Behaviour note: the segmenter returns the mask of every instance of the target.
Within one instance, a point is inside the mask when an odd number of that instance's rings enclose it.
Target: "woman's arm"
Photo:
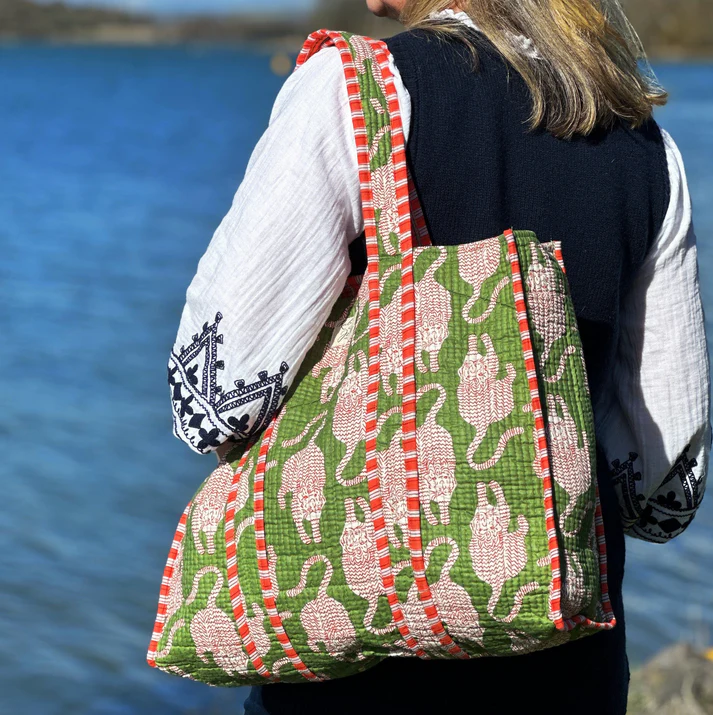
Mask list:
[[[711,441],[710,408],[710,377],[704,317],[700,294],[696,242],[692,221],[691,202],[681,155],[671,137],[664,132],[671,185],[671,201],[663,226],[622,306],[619,349],[610,403],[597,427],[597,436],[611,466],[625,525],[630,534],[646,540],[665,542],[683,531],[690,524],[703,497],[708,467]]]
[[[355,142],[341,60],[336,49],[326,49],[312,58],[287,80],[277,99],[268,128],[255,149],[231,208],[215,233],[188,290],[177,338],[168,362],[175,434],[197,452],[212,452],[231,437],[244,438],[261,429],[275,411],[344,286],[350,267],[348,245],[362,230],[361,202]]]

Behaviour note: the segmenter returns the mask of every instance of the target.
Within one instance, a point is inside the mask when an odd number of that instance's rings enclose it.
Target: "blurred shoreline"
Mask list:
[[[68,5],[62,2],[40,3],[33,0],[0,0],[0,44],[37,43],[77,45],[173,45],[193,43],[228,45],[249,43],[287,48],[298,47],[311,29],[310,13],[285,17],[274,14],[162,16],[121,11],[91,5],[81,6]]]
[[[257,45],[267,50],[297,52],[307,35],[321,26],[386,37],[399,31],[399,24],[370,17],[359,0],[322,0],[312,12],[293,13],[165,16],[133,13],[91,6],[71,6],[61,2],[42,4],[32,0],[0,0],[0,45],[30,42],[76,45],[158,46],[192,44],[223,45]],[[700,3],[696,0],[625,0],[624,4],[650,56],[658,60],[713,60],[713,3]]]
[[[713,711],[713,650],[705,651],[699,650],[688,644],[683,643],[666,648],[632,674],[627,715],[710,715]]]

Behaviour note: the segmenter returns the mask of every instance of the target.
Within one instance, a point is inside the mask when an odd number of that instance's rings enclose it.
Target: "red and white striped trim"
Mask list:
[[[405,143],[400,109],[393,74],[389,66],[389,51],[384,42],[370,41],[385,83],[386,93],[392,128],[392,151],[399,222],[401,265],[403,367],[402,434],[406,474],[409,547],[414,578],[427,619],[434,635],[445,650],[454,657],[465,659],[470,657],[448,634],[441,620],[427,579],[421,532],[421,510],[416,435],[416,410],[417,400],[415,374],[415,288],[413,272],[413,237],[411,229],[410,188],[406,160]]]
[[[606,623],[602,624],[588,621],[587,625],[598,628],[609,630],[616,626],[616,620],[610,598],[608,580],[608,571],[607,550],[603,517],[598,484],[597,483],[596,494],[595,525],[600,568],[600,577],[602,604],[605,616]]]
[[[545,507],[550,561],[552,569],[552,581],[550,589],[550,611],[557,630],[570,631],[579,625],[602,630],[609,630],[615,627],[616,621],[614,617],[608,590],[606,547],[603,522],[598,487],[596,493],[595,524],[599,556],[602,603],[606,619],[603,623],[594,621],[582,615],[567,619],[563,618],[561,608],[561,593],[562,583],[560,561],[560,552],[557,534],[554,506],[554,485],[550,467],[548,442],[545,427],[528,318],[516,239],[512,230],[507,230],[505,234],[512,271],[514,293],[532,401],[532,411],[535,418],[537,437],[536,448],[540,457],[544,489]],[[563,271],[565,271],[560,242],[555,242],[555,255]]]
[[[328,46],[333,44],[333,36],[339,34],[325,29],[320,29],[311,34],[305,42],[296,60],[296,69],[302,66],[312,55],[317,53],[324,46]]]
[[[238,489],[250,451],[254,443],[251,443],[245,451],[234,474],[231,490],[226,504],[225,521],[225,541],[228,583],[232,608],[244,649],[247,653],[257,672],[266,679],[271,679],[271,674],[264,664],[258,653],[249,628],[243,594],[240,587],[238,575],[236,534],[235,521]]]
[[[272,627],[278,640],[291,664],[307,681],[317,681],[321,679],[307,667],[294,648],[289,637],[286,632],[276,604],[270,572],[265,534],[264,507],[264,488],[267,454],[271,445],[271,440],[275,427],[277,415],[271,422],[264,434],[258,458],[255,474],[253,494],[254,498],[255,540],[258,559],[258,567],[263,601]]]
[[[155,658],[165,625],[168,603],[170,596],[170,586],[174,571],[174,566],[185,535],[188,514],[191,507],[190,502],[182,514],[177,527],[162,578],[157,615],[147,655],[147,662],[152,667],[157,667]]]
[[[337,47],[342,58],[353,123],[358,159],[368,264],[366,277],[369,291],[368,321],[369,329],[369,342],[366,423],[366,461],[367,481],[382,585],[391,609],[393,619],[405,643],[419,657],[427,656],[412,634],[406,620],[396,589],[384,512],[380,477],[377,456],[377,424],[378,398],[381,381],[380,364],[380,295],[379,250],[373,195],[366,122],[363,111],[358,74],[349,45],[339,32],[320,31],[310,36],[298,60],[298,66],[303,63],[316,51],[329,43]],[[374,72],[379,63],[374,61]],[[400,179],[397,175],[397,186]]]
[[[552,579],[550,589],[550,613],[556,628],[562,631],[568,630],[562,617],[561,604],[561,590],[562,586],[560,556],[554,504],[554,487],[551,473],[548,443],[539,389],[536,367],[524,293],[521,269],[516,239],[512,230],[507,230],[504,234],[506,240],[512,275],[512,284],[531,398],[532,412],[535,420],[536,438],[535,448],[539,457],[544,490],[544,499],[549,555],[552,572]]]

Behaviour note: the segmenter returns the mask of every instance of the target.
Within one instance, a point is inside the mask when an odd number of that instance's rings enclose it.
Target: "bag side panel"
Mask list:
[[[429,576],[442,617],[451,636],[472,655],[511,655],[520,649],[523,632],[538,641],[550,637],[555,629],[548,617],[550,572],[542,482],[535,460],[534,416],[529,408],[531,399],[511,282],[507,246],[503,239],[496,238],[461,246],[418,249],[415,269],[416,297],[419,467],[424,545],[431,554]]]
[[[539,376],[549,443],[551,468],[555,487],[555,506],[561,546],[562,590],[562,611],[569,628],[574,628],[579,620],[602,623],[607,620],[608,599],[601,591],[600,535],[597,526],[596,450],[593,415],[583,351],[567,280],[558,244],[540,245],[533,233],[517,232],[518,248],[523,269],[529,319],[532,326],[534,349],[539,367]]]

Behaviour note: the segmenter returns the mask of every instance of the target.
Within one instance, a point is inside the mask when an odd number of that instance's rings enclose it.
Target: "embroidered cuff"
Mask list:
[[[264,429],[278,408],[289,387],[284,380],[290,366],[285,362],[281,363],[277,372],[271,376],[266,370],[257,372],[257,381],[249,383],[242,379],[235,381],[231,390],[218,384],[218,374],[225,366],[218,354],[224,336],[217,331],[223,316],[218,313],[213,324],[205,323],[200,334],[194,335],[191,344],[172,351],[168,367],[168,377],[173,409],[174,434],[197,452],[203,454],[213,451],[228,440],[245,440]]]

